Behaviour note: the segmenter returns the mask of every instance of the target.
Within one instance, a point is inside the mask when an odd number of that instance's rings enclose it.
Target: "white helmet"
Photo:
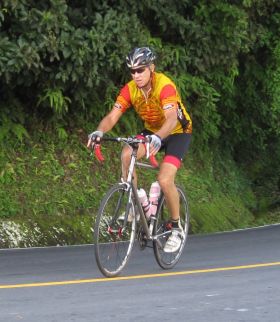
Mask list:
[[[131,68],[136,68],[142,66],[146,66],[152,63],[153,63],[156,58],[155,54],[153,53],[149,47],[139,47],[141,48],[136,48],[131,51],[126,57],[126,61],[128,68],[133,69]]]

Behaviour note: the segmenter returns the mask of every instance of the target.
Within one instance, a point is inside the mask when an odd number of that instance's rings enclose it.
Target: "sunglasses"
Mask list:
[[[141,74],[145,71],[146,67],[142,67],[142,68],[135,69],[131,69],[130,72],[132,75],[137,74],[135,73]]]

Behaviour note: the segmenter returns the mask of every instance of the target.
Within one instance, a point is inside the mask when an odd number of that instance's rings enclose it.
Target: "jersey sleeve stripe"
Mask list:
[[[116,101],[115,106],[116,107],[120,106],[121,107],[121,111],[124,112],[130,107],[131,103],[131,99],[130,92],[128,84],[126,84],[121,90],[119,96],[118,96]]]
[[[176,90],[174,86],[170,84],[166,84],[168,85],[165,85],[162,89],[160,93],[160,99],[161,101],[170,97],[176,97],[177,95],[177,94]]]

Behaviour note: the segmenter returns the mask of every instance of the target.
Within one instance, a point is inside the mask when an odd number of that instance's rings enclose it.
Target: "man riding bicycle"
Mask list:
[[[192,130],[192,121],[184,106],[174,83],[166,76],[162,73],[155,72],[155,54],[147,47],[142,47],[133,49],[126,57],[126,62],[132,76],[132,80],[125,85],[121,90],[112,109],[101,121],[96,130],[90,134],[87,146],[92,147],[102,139],[103,134],[111,130],[126,110],[132,106],[140,117],[144,122],[144,129],[138,135],[150,138],[150,154],[154,155],[160,150],[164,150],[165,155],[161,164],[158,176],[158,181],[164,194],[171,217],[172,232],[165,245],[164,252],[175,252],[180,248],[182,237],[184,237],[184,232],[180,224],[179,209],[179,196],[175,184],[175,177],[184,156],[188,151]],[[131,152],[129,146],[124,146],[122,153],[122,176],[126,178]],[[137,158],[140,159],[146,155],[146,149],[145,145],[140,145],[137,154]]]

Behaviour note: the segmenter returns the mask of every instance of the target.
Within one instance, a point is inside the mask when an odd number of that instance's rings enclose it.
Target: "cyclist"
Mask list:
[[[121,90],[112,109],[101,121],[96,130],[89,135],[87,146],[92,147],[99,142],[105,132],[110,131],[127,109],[133,106],[136,112],[144,122],[144,130],[137,135],[149,136],[150,140],[150,154],[154,155],[161,149],[165,150],[165,155],[161,164],[158,176],[158,181],[166,199],[168,209],[171,215],[171,226],[172,232],[167,241],[164,248],[164,252],[176,252],[180,247],[184,232],[180,223],[179,212],[179,196],[175,184],[175,176],[184,156],[187,152],[191,138],[192,128],[192,121],[183,104],[175,85],[167,76],[162,73],[155,72],[155,55],[149,47],[140,47],[132,50],[126,57],[126,63],[130,71],[132,78]],[[130,159],[130,147],[124,146],[122,153],[122,166],[123,176],[126,177],[128,166]],[[138,150],[137,159],[146,155],[145,145],[140,145]]]

